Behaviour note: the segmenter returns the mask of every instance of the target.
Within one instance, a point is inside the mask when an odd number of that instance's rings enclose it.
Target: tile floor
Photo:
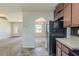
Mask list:
[[[46,48],[45,47],[45,38],[43,37],[38,38],[34,39],[36,40],[36,48],[29,48],[25,49],[27,48],[22,48],[21,45],[21,37],[11,37],[6,39],[0,40],[0,56],[48,56],[48,52]]]
[[[48,56],[48,52],[45,46],[46,37],[45,39],[45,37],[42,37],[34,39],[36,40],[36,48],[33,49],[29,48],[31,49],[26,49],[26,48],[22,50],[21,54],[25,56]]]
[[[9,38],[5,38],[7,39],[0,40],[0,56],[15,56],[20,52],[21,46],[20,42],[21,38],[19,37],[11,37]]]

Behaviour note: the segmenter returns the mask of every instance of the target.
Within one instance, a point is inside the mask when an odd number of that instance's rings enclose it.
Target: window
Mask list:
[[[42,25],[35,25],[35,32],[40,33],[42,32]]]

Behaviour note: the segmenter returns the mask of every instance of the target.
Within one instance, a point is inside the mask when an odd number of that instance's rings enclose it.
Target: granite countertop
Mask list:
[[[75,49],[79,49],[79,37],[72,36],[69,38],[56,38],[56,40],[68,47],[73,50]]]

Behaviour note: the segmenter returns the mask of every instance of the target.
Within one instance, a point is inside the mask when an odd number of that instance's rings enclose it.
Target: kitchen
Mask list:
[[[57,42],[52,44],[51,42],[50,44],[49,47],[50,49],[49,52],[53,52],[54,53],[49,53],[50,55],[54,54],[56,56],[78,56],[79,54],[79,4],[77,3],[60,3],[58,4],[57,5],[54,11],[54,21],[51,21],[49,26],[50,26],[51,26],[51,22],[52,24],[53,29],[55,29],[55,31],[53,32],[51,30],[51,29],[50,30],[51,32],[50,33],[52,32],[52,35],[51,33],[50,35],[49,33],[50,38],[49,36],[50,41],[50,43],[52,39],[54,40],[53,37],[57,38],[55,39],[57,40],[53,42]],[[53,48],[57,48],[55,49],[53,49]],[[54,23],[54,27],[53,25]],[[50,29],[51,27],[49,27]],[[51,46],[52,48],[51,50]]]
[[[21,22],[23,25],[23,29],[24,27],[22,34],[23,39],[23,41],[18,40],[22,43],[21,47],[22,46],[23,49],[22,50],[23,52],[21,53],[23,53],[24,56],[31,55],[30,52],[32,51],[33,52],[32,48],[33,49],[37,49],[37,47],[39,51],[40,49],[38,48],[42,46],[42,48],[46,49],[42,51],[44,52],[45,50],[47,54],[42,53],[46,56],[48,55],[51,56],[78,56],[79,54],[79,46],[78,48],[79,42],[79,20],[78,22],[79,16],[78,18],[79,12],[78,13],[79,8],[79,6],[78,8],[79,4],[77,3],[52,3],[50,4],[23,4],[20,6],[24,6],[23,10],[25,11],[16,11],[18,10],[17,7],[18,7],[17,3],[16,5],[13,5],[14,7],[17,6],[16,8],[17,10],[14,10],[16,12],[11,11],[14,9],[10,8],[13,7],[11,6],[9,7],[7,3],[7,5],[2,4],[4,5],[1,5],[1,6],[5,5],[4,6],[3,8],[5,9],[9,8],[7,12],[5,13],[8,17],[11,27],[11,33],[12,31],[11,35],[14,36],[20,36],[21,34],[20,32],[22,31],[21,28],[22,30],[21,26]],[[40,20],[45,20],[44,21],[44,26],[42,28],[42,34],[45,33],[43,34],[45,35],[41,35],[41,37],[40,38],[37,34],[36,36],[34,29],[35,31],[34,27],[35,29],[35,20],[39,20],[38,22],[40,22]],[[3,26],[4,24],[9,25],[6,23],[4,23],[8,21],[6,20],[2,20],[1,18],[0,24],[3,24],[1,25],[0,26],[3,27],[1,28],[5,30],[6,27],[6,31],[8,26]],[[15,18],[15,20],[22,19],[18,21],[20,22],[18,22],[14,21]],[[21,29],[18,31],[18,30],[17,26],[18,28],[18,25]],[[39,38],[38,41],[35,41],[36,38]],[[2,30],[1,32],[5,34],[4,32],[6,32]],[[17,45],[21,45],[19,44],[16,42],[15,43],[13,42],[14,44],[17,43]],[[29,8],[26,7],[25,9],[25,6],[28,6]],[[44,40],[44,37],[46,41],[42,41]],[[27,50],[31,49],[31,51],[29,51]],[[38,53],[42,52],[40,51],[38,52],[36,53]],[[21,17],[21,18],[19,17],[20,15]],[[4,50],[7,51],[7,50],[8,49]],[[26,53],[28,54],[24,55]],[[22,22],[20,21],[23,20]],[[5,36],[7,35],[2,35]],[[39,43],[42,42],[44,43]],[[10,9],[10,13],[9,11]],[[23,17],[22,15],[23,13]],[[1,49],[0,51],[2,51]],[[5,8],[6,7],[8,8]],[[29,20],[26,20],[27,19]],[[38,43],[40,44],[37,44]],[[15,45],[14,46],[15,48]],[[1,54],[2,56],[2,53]]]

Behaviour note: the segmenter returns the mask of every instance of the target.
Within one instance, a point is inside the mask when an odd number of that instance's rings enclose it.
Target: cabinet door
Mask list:
[[[68,48],[62,44],[62,51],[63,51],[68,54],[69,52],[69,48]]]
[[[57,20],[61,18],[62,16],[63,18],[63,11],[62,11],[55,16],[55,20]]]
[[[71,3],[64,3],[64,7],[65,7]]]
[[[72,6],[72,27],[74,27],[79,26],[79,3],[73,3]]]
[[[56,56],[61,56],[61,49],[60,48],[56,46]]]
[[[59,13],[62,9],[63,11],[64,5],[63,3],[59,3],[56,7],[56,13]]]
[[[68,54],[66,54],[66,53],[62,51],[62,56],[68,56]]]
[[[71,25],[71,4],[70,4],[64,8],[64,27],[70,27]]]

